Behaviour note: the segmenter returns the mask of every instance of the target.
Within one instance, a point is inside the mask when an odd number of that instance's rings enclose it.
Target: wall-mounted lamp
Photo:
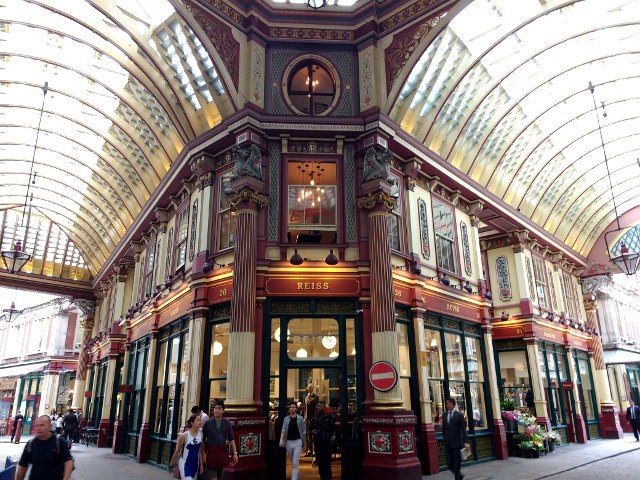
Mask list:
[[[471,281],[467,280],[462,288],[470,294],[473,293],[473,288],[470,284],[470,282]]]
[[[220,268],[225,267],[225,264],[220,264],[215,261],[215,258],[208,258],[203,265],[202,270],[202,272],[206,274],[213,270],[216,267]]]
[[[15,304],[16,303],[12,302],[11,307],[7,309],[3,309],[3,315],[6,321],[10,323],[11,322],[15,320],[22,312],[22,310],[19,310],[15,308]]]
[[[297,249],[295,249],[293,254],[290,260],[290,263],[295,266],[300,265],[304,262],[303,261],[302,257],[298,254]]]
[[[439,280],[443,285],[448,286],[450,285],[450,280],[446,274],[445,272],[442,276],[440,276]]]
[[[500,315],[500,320],[503,321],[507,321],[509,318],[509,314],[502,312],[501,317]]]
[[[333,249],[330,249],[330,252],[325,259],[325,263],[332,266],[337,264],[338,263],[338,259],[334,253],[333,254]]]
[[[492,295],[491,291],[486,291],[484,295],[484,296],[487,300],[491,302],[493,298]]]
[[[546,318],[546,320],[553,322],[554,320],[554,314],[552,312],[548,312],[548,313],[545,318]]]

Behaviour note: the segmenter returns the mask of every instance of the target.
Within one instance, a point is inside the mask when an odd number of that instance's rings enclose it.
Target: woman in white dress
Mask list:
[[[180,478],[183,480],[197,480],[198,474],[203,472],[203,468],[205,457],[200,428],[202,423],[202,419],[200,414],[193,414],[187,422],[188,430],[179,436],[175,451],[167,468],[171,471],[177,465],[180,472]]]

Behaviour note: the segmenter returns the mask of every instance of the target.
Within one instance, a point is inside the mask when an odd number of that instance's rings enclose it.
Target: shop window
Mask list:
[[[287,341],[287,353],[289,357],[294,360],[321,359],[332,359],[338,357],[340,345],[340,340],[338,328],[338,322],[332,318],[294,318],[288,322]],[[280,336],[281,332],[274,331],[274,336]]]
[[[222,250],[235,247],[236,222],[237,218],[235,213],[231,209],[228,201],[226,192],[231,191],[231,180],[233,176],[233,171],[228,171],[220,176],[218,194],[218,250]]]
[[[207,414],[212,415],[213,411],[213,405],[216,399],[222,399],[226,398],[227,392],[227,373],[229,346],[229,338],[230,324],[228,319],[220,322],[211,324],[209,331],[209,359],[208,372],[209,390],[208,409]]]
[[[452,207],[443,203],[435,198],[432,198],[432,205],[437,264],[438,268],[443,269],[449,272],[456,273],[457,258],[456,254],[455,243],[454,213]]]
[[[336,82],[331,71],[323,65],[313,59],[309,59],[302,62],[295,66],[288,75],[286,87],[287,102],[294,112],[303,115],[324,115],[332,108],[335,103],[336,95]]]
[[[389,180],[392,182],[391,192],[390,193],[397,201],[396,206],[393,211],[391,211],[387,218],[388,220],[388,226],[390,241],[390,246],[391,250],[402,251],[402,238],[401,234],[402,228],[402,205],[399,185],[401,180],[397,177],[391,176]]]
[[[176,239],[175,244],[175,251],[174,271],[176,271],[185,265],[186,261],[188,228],[188,219],[189,209],[186,205],[180,212],[177,217]]]
[[[336,164],[329,162],[299,161],[288,162],[288,226],[287,239],[289,243],[335,243],[337,236],[337,199],[336,176]]]
[[[142,413],[146,390],[146,381],[148,374],[148,363],[149,339],[146,337],[137,341],[131,343],[130,348],[129,361],[127,377],[127,384],[132,384],[132,391],[129,395],[129,403],[127,423],[127,440],[125,444],[125,452],[131,454],[136,454],[137,440],[142,421]]]
[[[592,382],[589,362],[587,358],[576,358],[576,369],[580,383],[582,398],[581,398],[583,406],[585,418],[589,421],[593,421],[597,420],[596,415],[597,411],[595,407],[595,395]],[[578,355],[582,354],[586,357],[586,352],[579,352]]]
[[[477,327],[444,319],[446,328],[465,326],[459,333],[433,328],[441,322],[439,317],[427,315],[425,319],[424,339],[426,348],[432,418],[436,431],[441,431],[442,414],[446,411],[445,400],[450,396],[455,398],[457,407],[465,416],[469,430],[475,432],[488,429],[492,422],[486,403],[487,394],[486,375],[484,371],[482,341],[480,335],[471,334]]]
[[[144,284],[144,290],[145,296],[150,296],[153,288],[153,278],[155,261],[156,249],[156,244],[155,239],[150,242],[146,259],[145,275]]]
[[[528,366],[525,349],[518,351],[501,351],[497,353],[500,372],[500,395],[501,399],[510,400],[515,402],[519,409],[530,409],[533,415],[533,404],[528,404],[526,400],[528,391],[531,389],[530,375],[528,370]]]
[[[567,380],[567,372],[566,355],[562,352],[558,352],[557,349],[562,349],[565,347],[542,343],[539,347],[538,354],[539,362],[547,404],[547,415],[553,425],[566,425],[566,415],[561,388],[561,382]],[[536,413],[540,416],[540,411]]]
[[[548,301],[547,290],[546,277],[545,273],[544,264],[542,260],[534,256],[533,258],[533,267],[536,286],[536,290],[538,299],[538,303],[541,308],[551,308]]]
[[[411,395],[410,382],[411,380],[410,355],[409,327],[408,323],[398,321],[396,324],[397,339],[399,351],[399,369],[398,373],[399,379],[399,384],[402,394],[403,404],[406,410],[412,410],[411,399]]]
[[[184,384],[187,372],[184,365],[185,355],[188,350],[186,342],[188,330],[188,321],[184,320],[175,322],[161,330],[159,334],[158,347],[156,361],[156,372],[154,384],[154,397],[155,405],[152,431],[157,438],[163,438],[171,439],[177,437],[179,418],[184,400]],[[159,461],[158,451],[150,451],[150,460]]]

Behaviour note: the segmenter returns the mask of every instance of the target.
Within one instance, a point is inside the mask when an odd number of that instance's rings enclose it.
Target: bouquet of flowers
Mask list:
[[[557,430],[553,430],[547,433],[547,434],[549,441],[553,443],[553,445],[557,445],[556,446],[561,444],[561,437],[558,431]]]
[[[517,410],[509,410],[505,411],[501,411],[501,416],[503,420],[513,421],[517,420],[520,414],[521,413]]]

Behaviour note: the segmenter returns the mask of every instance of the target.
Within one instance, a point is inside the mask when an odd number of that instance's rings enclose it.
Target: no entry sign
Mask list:
[[[384,392],[391,390],[396,385],[398,377],[397,372],[393,365],[385,361],[381,361],[373,364],[369,371],[369,380],[372,387],[377,390]]]

